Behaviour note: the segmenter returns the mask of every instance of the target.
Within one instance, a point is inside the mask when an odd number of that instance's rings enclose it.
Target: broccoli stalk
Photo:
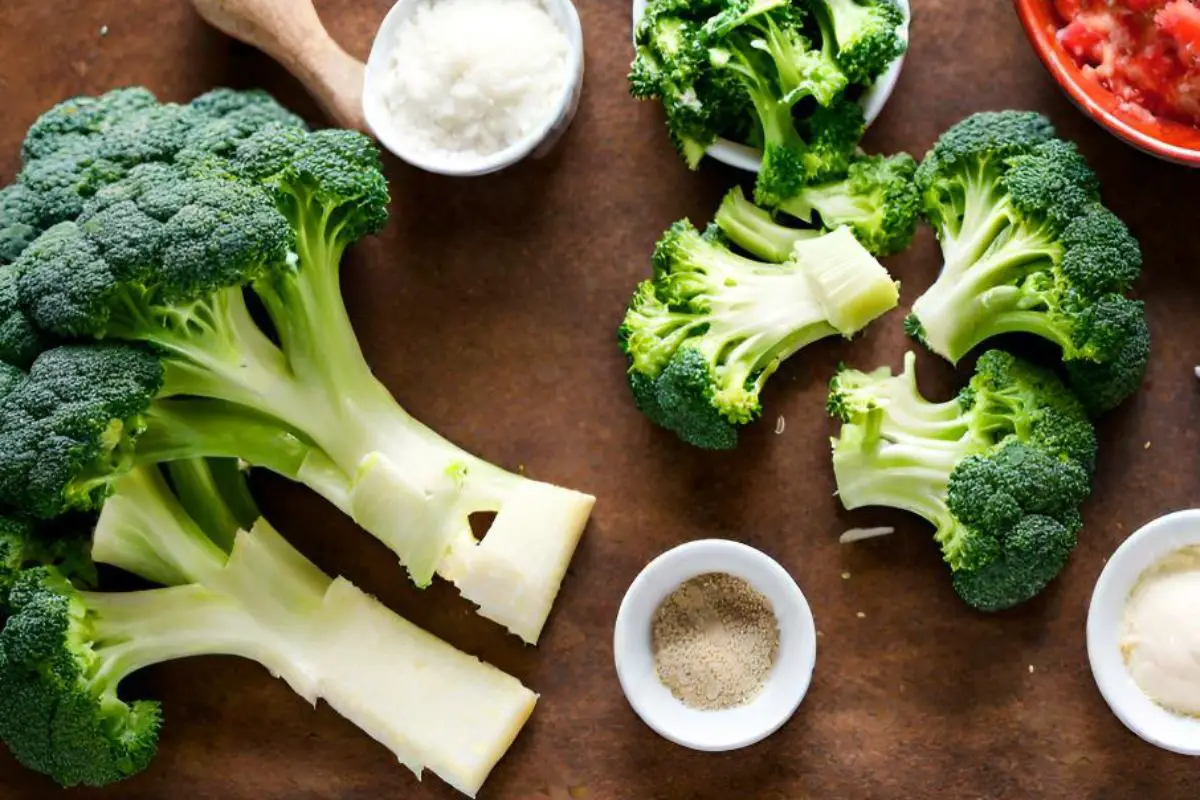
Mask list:
[[[675,224],[658,244],[654,256],[655,280],[640,285],[619,332],[619,340],[630,361],[630,380],[639,408],[653,420],[691,444],[708,449],[728,449],[736,445],[736,429],[761,415],[760,394],[766,382],[784,360],[810,343],[832,335],[851,336],[897,303],[898,290],[884,269],[843,229],[795,244],[792,260],[782,265],[761,263],[732,253],[684,220]]]
[[[156,469],[137,468],[119,480],[96,525],[93,557],[168,587],[127,593],[81,592],[60,569],[50,566],[28,567],[18,576],[10,595],[13,613],[0,636],[0,736],[20,762],[66,785],[102,785],[136,774],[154,757],[162,718],[159,703],[142,699],[127,704],[117,693],[123,679],[140,669],[169,660],[207,654],[235,655],[260,662],[311,704],[321,699],[390,749],[419,776],[428,767],[459,790],[473,795],[527,718],[537,697],[514,679],[415,628],[342,579],[331,580],[293,549],[261,518],[248,527],[241,520],[255,513],[235,464],[192,463],[171,468],[175,490],[205,510],[209,531],[191,517]],[[444,697],[447,675],[455,675],[455,702],[435,706],[439,725],[427,726],[428,698]]]
[[[1078,508],[1090,491],[1090,472],[1094,465],[1096,438],[1083,406],[1051,373],[996,350],[982,355],[968,388],[951,402],[931,403],[920,394],[916,383],[913,353],[906,354],[904,372],[895,376],[886,368],[867,373],[844,369],[832,380],[828,410],[843,423],[838,437],[833,440],[833,464],[839,499],[848,510],[874,505],[898,508],[921,516],[935,526],[935,538],[951,570],[956,591],[971,607],[993,612],[1020,604],[1039,594],[1063,568],[1082,525]]]
[[[440,572],[492,619],[536,643],[594,500],[589,496],[519,477],[460,450],[405,414],[366,365],[340,294],[339,264],[346,247],[381,228],[387,216],[388,190],[373,143],[358,133],[336,130],[309,133],[268,99],[225,92],[198,98],[188,106],[158,105],[146,93],[118,93],[76,101],[50,111],[29,131],[27,172],[39,164],[77,174],[84,158],[102,153],[120,168],[93,175],[34,216],[46,223],[40,236],[23,249],[12,266],[18,302],[7,323],[26,319],[55,335],[124,340],[150,346],[160,366],[144,366],[140,385],[112,365],[93,367],[103,386],[70,386],[79,400],[95,399],[96,428],[73,428],[76,451],[49,455],[61,468],[44,475],[44,491],[29,494],[22,482],[34,466],[13,450],[18,465],[0,481],[10,502],[44,518],[64,508],[95,508],[113,480],[132,463],[191,457],[234,457],[308,483],[393,549],[421,587]],[[266,337],[247,309],[247,287],[260,297],[281,343]],[[486,541],[476,542],[468,522],[474,512],[498,512]],[[0,421],[0,429],[20,439],[27,409]],[[0,313],[5,312],[3,278],[0,274]],[[53,383],[75,381],[60,370]],[[96,117],[81,128],[81,115]]]
[[[733,244],[754,256],[773,263],[782,263],[790,259],[798,242],[822,235],[822,231],[815,228],[795,228],[779,224],[770,213],[748,200],[739,186],[726,193],[714,220],[723,233]]]
[[[1038,115],[1019,112],[974,114],[945,133],[916,173],[925,215],[936,228],[945,263],[937,281],[916,301],[906,327],[910,333],[953,364],[985,340],[1007,333],[1031,333],[1060,346],[1072,384],[1093,414],[1113,408],[1139,387],[1149,358],[1149,334],[1142,304],[1124,297],[1141,270],[1141,250],[1125,226],[1098,202],[1096,177],[1072,144],[1054,138],[1048,121]]]

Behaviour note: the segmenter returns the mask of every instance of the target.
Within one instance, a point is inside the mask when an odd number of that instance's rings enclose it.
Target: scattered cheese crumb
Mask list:
[[[1147,450],[1151,448],[1151,443],[1152,442],[1148,441],[1144,443],[1144,449],[1148,449]]]
[[[843,572],[841,575],[842,579],[847,580],[851,578],[851,573],[849,572]]]
[[[868,539],[893,534],[895,531],[894,527],[875,527],[873,528],[857,528],[848,530],[839,537],[840,544],[846,544]]]
[[[102,25],[99,30],[99,36],[104,37],[108,35],[109,29],[107,25]]]
[[[861,612],[861,611],[856,614],[857,618],[861,619],[865,619],[867,617],[866,616],[865,612]]]
[[[1030,674],[1032,674],[1036,671],[1034,665],[1029,665],[1028,670]]]
[[[786,423],[784,418],[781,414],[777,420],[775,431],[775,435],[781,435],[784,431],[786,427]]]

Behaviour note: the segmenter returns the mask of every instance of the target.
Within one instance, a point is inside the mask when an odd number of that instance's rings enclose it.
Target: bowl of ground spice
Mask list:
[[[619,609],[614,634],[614,655],[620,684],[635,713],[655,732],[678,745],[704,751],[727,751],[749,746],[774,733],[791,718],[808,690],[815,664],[816,636],[811,608],[794,580],[774,559],[747,545],[724,540],[703,540],[686,544],[664,553],[649,564],[632,583]]]

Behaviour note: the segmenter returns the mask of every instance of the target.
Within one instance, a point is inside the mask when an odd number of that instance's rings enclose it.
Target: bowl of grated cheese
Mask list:
[[[584,72],[582,33],[578,14],[571,0],[398,0],[385,18],[375,38],[366,66],[363,91],[363,114],[373,134],[393,154],[412,165],[433,173],[455,176],[474,176],[497,172],[530,156],[537,158],[549,151],[569,126],[577,109]]]

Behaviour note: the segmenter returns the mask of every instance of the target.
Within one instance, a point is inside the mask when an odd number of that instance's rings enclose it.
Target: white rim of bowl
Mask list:
[[[865,90],[859,102],[863,106],[866,125],[868,129],[882,112],[894,91],[904,64],[906,54],[901,54],[873,84]],[[761,168],[762,154],[759,149],[719,137],[716,142],[707,149],[706,155],[724,164],[750,172],[756,172]],[[905,20],[900,29],[903,38],[908,43],[912,14],[910,0],[896,0],[905,13]],[[636,36],[637,24],[649,0],[633,0],[631,38]]]
[[[730,540],[708,539],[695,541],[668,550],[651,561],[632,582],[623,599],[615,623],[613,643],[615,665],[621,687],[632,708],[647,726],[664,738],[683,747],[706,752],[726,752],[756,744],[779,730],[792,718],[810,688],[816,660],[817,638],[812,610],[795,580],[775,559],[750,546]],[[780,628],[780,650],[762,692],[747,705],[719,711],[701,711],[688,708],[674,698],[653,672],[640,671],[630,662],[639,655],[648,653],[649,621],[661,602],[683,582],[697,576],[716,572],[740,576],[770,599]],[[747,727],[742,736],[715,741],[687,733],[688,725],[670,726],[654,709],[669,707],[671,714],[689,716],[693,721],[714,715],[748,715],[757,712],[760,723]],[[635,638],[647,637],[638,643]]]
[[[1147,742],[1163,749],[1183,755],[1200,756],[1200,719],[1190,718],[1173,713],[1153,702],[1140,688],[1129,673],[1119,649],[1124,610],[1134,586],[1145,571],[1173,552],[1183,547],[1200,544],[1200,508],[1166,514],[1146,524],[1123,542],[1108,560],[1097,582],[1090,605],[1087,622],[1087,650],[1092,673],[1101,694],[1113,713],[1128,729]]]
[[[541,0],[549,11],[552,5],[562,10],[566,25],[563,30],[568,44],[567,79],[556,101],[553,112],[545,121],[524,137],[500,151],[478,159],[467,156],[435,157],[409,148],[404,136],[392,124],[383,100],[383,90],[380,82],[393,46],[397,26],[410,12],[412,7],[425,0],[396,0],[377,30],[366,64],[362,96],[362,108],[365,120],[372,133],[390,152],[410,165],[432,173],[458,177],[479,176],[499,171],[522,160],[535,150],[571,110],[582,82],[584,52],[581,22],[573,0]],[[559,18],[552,13],[555,23],[559,25]]]

